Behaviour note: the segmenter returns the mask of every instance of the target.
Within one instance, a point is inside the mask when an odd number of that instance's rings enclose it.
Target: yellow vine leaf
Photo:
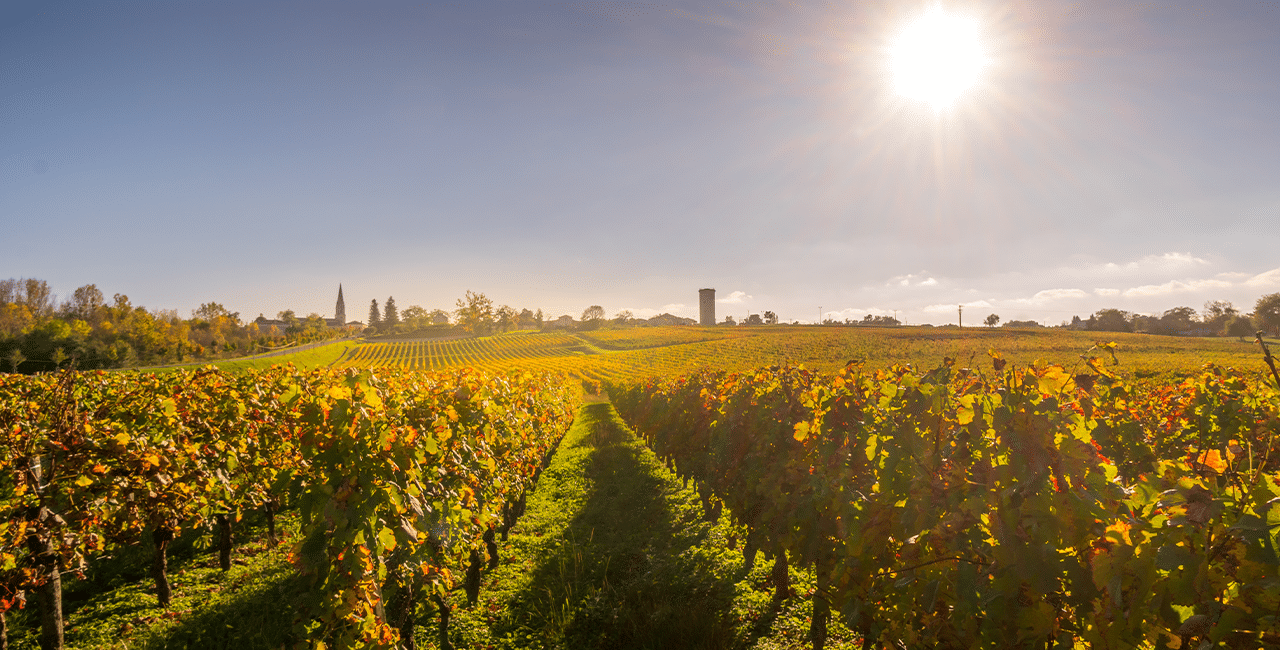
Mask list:
[[[793,436],[797,441],[804,441],[809,435],[809,425],[806,421],[795,424]]]
[[[1071,375],[1066,372],[1059,366],[1050,366],[1038,375],[1038,385],[1040,392],[1047,394],[1055,394],[1062,390],[1071,379]]]

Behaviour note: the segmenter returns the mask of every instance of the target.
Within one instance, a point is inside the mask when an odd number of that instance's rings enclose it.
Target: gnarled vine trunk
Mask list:
[[[777,555],[771,576],[775,586],[775,591],[774,600],[780,602],[788,597],[790,584],[789,583],[788,562],[785,550],[780,550]]]
[[[229,571],[231,564],[232,536],[232,522],[230,516],[226,514],[218,514],[217,518],[219,534],[219,541],[218,545],[220,570],[224,572]]]
[[[809,632],[813,650],[823,650],[828,631],[827,626],[830,614],[830,581],[831,563],[822,558],[814,563],[817,583],[813,601],[813,611]]]
[[[448,629],[451,615],[451,606],[437,594],[432,596],[433,600],[437,606],[439,614],[438,637],[438,647],[442,650],[454,650],[450,641]]]
[[[42,650],[62,650],[64,642],[64,628],[59,560],[52,544],[48,539],[32,532],[26,540],[38,572],[44,580],[37,590],[38,605],[41,628],[39,643]],[[48,518],[48,510],[42,506],[39,519]]]
[[[156,587],[156,593],[160,606],[167,607],[171,604],[171,590],[167,575],[167,547],[174,538],[174,531],[166,525],[153,529],[152,536],[155,546],[155,552],[153,563],[152,572]]]
[[[267,519],[268,537],[269,542],[272,547],[277,545],[276,527],[275,516],[277,508],[277,501],[273,498],[264,503],[264,508]]]

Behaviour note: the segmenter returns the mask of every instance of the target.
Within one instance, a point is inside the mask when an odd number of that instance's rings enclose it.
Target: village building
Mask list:
[[[333,318],[323,318],[326,326],[333,328],[351,325],[362,325],[362,323],[354,321],[350,322],[346,321],[345,306],[342,286],[340,283]],[[275,326],[281,333],[289,326],[285,321],[276,319],[268,319],[261,314],[253,321],[261,331],[269,331],[270,327]],[[298,316],[299,321],[305,321],[306,317]]]

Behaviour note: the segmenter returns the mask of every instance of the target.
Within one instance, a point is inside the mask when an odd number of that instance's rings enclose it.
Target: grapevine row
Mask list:
[[[1272,385],[1212,366],[1180,384],[1141,393],[1117,378],[1099,358],[1088,359],[1088,372],[1072,375],[1056,365],[1014,369],[995,353],[991,377],[947,363],[925,374],[904,366],[868,372],[853,364],[830,376],[792,366],[739,373],[716,371],[608,388],[619,413],[681,474],[697,483],[709,508],[718,498],[747,530],[748,563],[760,549],[776,559],[774,574],[782,598],[787,560],[813,566],[817,577],[811,635],[815,649],[823,646],[827,618],[833,610],[865,638],[865,647],[1025,648],[1074,647],[1124,648],[1255,647],[1280,643],[1280,570],[1275,535],[1280,515],[1280,394]]]
[[[447,623],[446,592],[458,584],[474,601],[486,554],[491,568],[497,562],[495,535],[504,534],[521,508],[523,496],[573,416],[577,398],[562,379],[518,373],[491,378],[466,369],[450,373],[336,370],[301,372],[289,367],[235,375],[211,369],[165,375],[85,373],[34,376],[0,375],[0,514],[0,612],[23,604],[27,592],[39,595],[43,647],[61,647],[60,580],[67,572],[82,572],[96,556],[149,535],[156,546],[153,574],[161,605],[169,603],[165,548],[184,527],[217,527],[224,571],[229,566],[230,528],[247,508],[266,509],[274,538],[274,512],[288,503],[300,508],[303,534],[294,551],[300,568],[313,581],[311,613],[295,630],[298,638],[339,647],[395,647],[413,630],[415,599],[432,598],[441,612],[442,640]]]

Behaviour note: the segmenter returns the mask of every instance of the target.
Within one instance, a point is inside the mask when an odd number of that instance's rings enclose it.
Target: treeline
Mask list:
[[[602,306],[592,305],[586,308],[576,321],[570,314],[551,319],[545,316],[542,309],[515,308],[508,305],[498,305],[484,294],[467,290],[464,297],[457,299],[455,311],[449,312],[439,309],[428,310],[419,306],[410,306],[402,311],[397,308],[394,297],[389,297],[381,307],[376,299],[371,301],[365,333],[379,335],[434,335],[463,334],[483,336],[521,330],[593,330],[605,327],[631,327],[693,325],[697,321],[665,313],[647,319],[636,317],[630,310],[621,310],[610,319]],[[761,322],[760,315],[752,315],[756,322],[750,324],[776,323],[777,319],[772,312],[765,312],[765,321]],[[736,324],[731,317],[726,320],[727,324]]]
[[[377,299],[371,301],[365,333],[383,335],[435,333],[439,334],[458,333],[485,335],[532,328],[541,330],[545,324],[542,310],[516,309],[507,305],[495,306],[493,301],[482,293],[474,293],[468,289],[465,296],[457,300],[455,311],[449,312],[439,309],[428,309],[415,305],[399,311],[393,296],[388,298],[380,309]]]
[[[127,295],[116,293],[109,302],[94,283],[77,288],[68,299],[58,302],[46,281],[30,278],[0,280],[0,370],[30,374],[66,367],[105,369],[154,365],[240,356],[295,343],[316,341],[339,336],[342,332],[324,327],[322,318],[296,319],[297,327],[260,329],[254,322],[243,323],[239,315],[214,302],[206,303],[185,319],[174,310],[151,310],[132,303]]]
[[[1228,301],[1211,301],[1205,303],[1203,310],[1199,313],[1193,308],[1184,306],[1167,310],[1158,316],[1133,313],[1118,309],[1104,309],[1096,312],[1086,320],[1075,319],[1070,327],[1092,331],[1127,332],[1142,332],[1155,334],[1193,336],[1250,336],[1260,330],[1280,336],[1280,292],[1259,297],[1252,313],[1242,313]]]

